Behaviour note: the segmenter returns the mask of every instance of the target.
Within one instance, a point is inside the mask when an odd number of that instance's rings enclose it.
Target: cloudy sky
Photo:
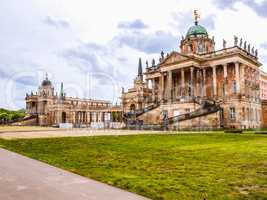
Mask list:
[[[246,40],[259,50],[260,60],[263,64],[262,70],[267,69],[267,0],[166,0],[162,1],[148,0],[115,0],[111,1],[101,0],[1,0],[0,5],[0,95],[0,107],[16,109],[25,107],[24,100],[26,92],[35,91],[47,72],[54,85],[55,89],[59,92],[60,82],[64,82],[65,90],[68,96],[90,98],[106,99],[116,103],[121,91],[121,87],[129,88],[137,72],[138,57],[142,58],[144,63],[147,59],[150,64],[152,58],[158,60],[160,51],[168,52],[179,49],[179,43],[181,36],[186,34],[187,30],[193,23],[192,11],[198,9],[201,16],[200,24],[206,27],[210,36],[215,36],[217,49],[221,48],[223,39],[227,39],[227,46],[233,45],[233,36],[236,35]]]

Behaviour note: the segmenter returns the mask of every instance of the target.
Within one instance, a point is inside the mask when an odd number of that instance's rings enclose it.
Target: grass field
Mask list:
[[[89,137],[42,139],[6,140],[0,140],[0,146],[5,148],[73,172],[85,176],[140,194],[153,199],[164,199],[168,200],[177,199],[189,200],[206,199],[214,200],[221,199],[225,200],[252,199],[267,199],[267,137],[263,135],[243,134],[237,135],[235,134],[221,134],[181,135],[155,135],[121,136]]]

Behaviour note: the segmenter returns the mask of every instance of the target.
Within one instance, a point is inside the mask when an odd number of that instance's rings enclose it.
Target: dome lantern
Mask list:
[[[43,80],[41,85],[44,86],[51,86],[52,84],[50,80],[48,79],[48,75],[46,72],[46,76],[45,80]]]
[[[206,29],[203,26],[199,25],[198,21],[200,18],[200,16],[197,10],[194,10],[194,15],[195,21],[194,26],[191,26],[188,31],[186,35],[186,38],[191,37],[203,36],[208,37],[208,33]]]
[[[181,52],[181,53],[188,54],[201,54],[208,53],[214,51],[215,47],[215,42],[211,39],[209,37],[207,30],[203,26],[199,25],[198,19],[199,21],[200,16],[197,11],[196,9],[194,12],[194,16],[195,20],[194,25],[189,28],[188,30],[185,38],[182,38],[180,46]]]

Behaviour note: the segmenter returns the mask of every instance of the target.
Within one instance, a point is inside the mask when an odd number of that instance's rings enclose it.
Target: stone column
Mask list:
[[[240,64],[240,78],[239,76],[240,80],[240,92],[243,96],[245,93],[245,65],[244,64]]]
[[[226,97],[228,95],[227,86],[227,76],[228,78],[227,69],[227,64],[224,64],[223,67],[224,83],[224,93]]]
[[[163,101],[164,101],[164,74],[161,74],[160,81],[160,97],[161,95],[160,100]]]
[[[217,83],[216,70],[216,66],[214,66],[212,67],[213,73],[213,95],[216,96],[217,96]]]
[[[168,86],[167,92],[168,92],[167,96],[168,98],[168,102],[171,103],[172,99],[172,71],[170,71],[172,70],[168,71],[168,81],[167,88]]]
[[[201,81],[201,73],[200,69],[197,69],[196,74],[196,89],[195,96],[201,96],[202,95],[201,90],[202,90]]]
[[[185,76],[184,69],[181,69],[181,96],[184,96],[185,95],[184,91],[185,87]]]
[[[98,122],[102,122],[102,112],[98,112]]]
[[[85,112],[81,111],[81,123],[84,124],[84,113]]]
[[[237,61],[235,64],[235,75],[236,85],[237,93],[240,93],[240,79],[239,68],[239,64]]]
[[[76,114],[77,113],[73,112],[72,116],[73,120],[72,118],[73,124],[76,124],[76,120],[75,122],[76,117],[75,119]]]
[[[90,112],[87,112],[87,124],[90,124],[91,119],[90,118]]]
[[[202,93],[202,97],[206,97],[206,70],[207,69],[203,68],[203,75],[202,88],[203,92]]]
[[[192,97],[196,96],[194,94],[194,67],[191,67],[190,70],[190,83],[191,97]]]
[[[224,79],[227,79],[227,64],[224,64],[223,67],[223,71]]]
[[[152,87],[152,100],[154,103],[155,99],[155,79],[153,79],[155,78],[151,79]]]
[[[85,121],[84,119],[84,124],[87,124],[88,122],[87,113],[88,112],[84,111],[84,115]]]

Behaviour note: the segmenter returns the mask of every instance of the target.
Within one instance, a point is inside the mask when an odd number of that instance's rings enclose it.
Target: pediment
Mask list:
[[[177,52],[173,52],[161,62],[161,65],[164,65],[173,63],[185,61],[190,59],[188,57]]]

